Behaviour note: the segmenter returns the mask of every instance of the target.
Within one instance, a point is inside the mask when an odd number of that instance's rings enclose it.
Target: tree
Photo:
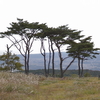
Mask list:
[[[11,25],[11,27],[8,27],[8,31],[4,32],[1,32],[0,34],[4,37],[8,38],[19,51],[20,53],[24,58],[25,73],[28,74],[29,72],[29,63],[30,53],[33,51],[31,50],[35,37],[34,35],[41,32],[42,31],[42,27],[46,26],[44,25],[46,24],[39,24],[38,22],[32,23],[27,22],[29,21],[23,21],[23,19],[17,19],[18,22],[13,22],[9,25]],[[17,37],[18,35],[18,39]]]
[[[84,60],[88,60],[88,58],[92,58],[90,59],[96,58],[96,55],[99,54],[97,51],[100,50],[99,48],[94,48],[94,45],[92,41],[91,43],[91,36],[81,39],[81,37],[78,42],[73,41],[75,42],[70,42],[70,46],[66,49],[68,50],[67,53],[69,53],[69,56],[74,57],[78,59],[78,68],[79,72],[78,73],[79,77],[82,77],[83,75],[83,62]]]
[[[55,67],[54,63],[55,57],[55,51],[53,38],[54,36],[54,29],[52,28],[48,28],[44,31],[44,35],[47,37],[48,41],[48,46],[49,52],[49,56],[48,69],[48,73],[49,75],[50,63],[51,61],[52,71],[52,76],[56,75],[55,74]]]
[[[47,63],[46,52],[45,45],[44,41],[46,41],[46,35],[44,33],[45,30],[49,28],[47,27],[46,25],[42,27],[42,31],[39,33],[35,34],[36,39],[39,39],[41,43],[40,52],[43,57],[44,61],[44,73],[47,78],[48,74],[49,70],[47,73]],[[48,64],[48,69],[49,67],[50,61]]]
[[[83,76],[83,62],[84,60],[88,60],[90,58],[91,59],[96,58],[96,55],[100,54],[96,51],[100,50],[100,48],[94,48],[94,44],[95,43],[91,42],[91,36],[88,37],[81,40],[80,41],[81,45],[82,43],[81,56],[80,54],[81,63],[81,74],[80,72],[81,75],[79,76]]]
[[[47,76],[47,71],[46,64],[47,64],[46,61],[47,63],[46,56],[46,52],[44,42],[44,38],[39,39],[41,40],[41,44],[40,51],[44,59],[44,64],[45,76]]]
[[[73,41],[77,39],[79,39],[80,35],[79,37],[80,31],[69,29],[68,25],[62,25],[64,26],[60,26],[56,28],[53,28],[51,34],[50,33],[51,39],[55,45],[58,51],[59,58],[60,60],[60,64],[59,62],[60,67],[61,77],[63,77],[63,75],[65,72],[75,59],[74,57],[73,59],[64,70],[63,68],[63,64],[64,60],[68,58],[66,53],[66,57],[63,57],[62,54],[62,50],[61,50],[63,46],[66,46],[70,43],[68,42],[72,42],[69,40],[73,40]]]
[[[1,70],[8,70],[6,71],[11,70],[12,73],[14,70],[23,70],[22,67],[23,66],[19,61],[19,57],[14,54],[13,55],[10,51],[9,53],[9,57],[8,58],[8,53],[4,53],[4,54],[0,56],[1,66]],[[9,59],[9,60],[8,61],[8,59]]]

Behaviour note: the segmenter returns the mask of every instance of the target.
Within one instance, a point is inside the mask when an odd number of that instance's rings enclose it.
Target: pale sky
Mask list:
[[[99,44],[100,38],[100,34],[99,36],[100,30],[100,0],[0,0],[0,32],[6,31],[9,26],[9,23],[14,22],[15,22],[17,18],[21,18],[30,22],[34,22],[47,23],[48,26],[51,27],[55,27],[68,24],[71,29],[83,30],[82,34],[86,36],[92,36],[92,41],[94,42],[95,46],[96,47],[100,48],[100,42]],[[10,46],[9,40],[5,39],[0,39],[0,53],[2,53],[6,51],[6,44],[9,44]],[[33,53],[39,53],[39,46],[38,42],[34,44],[35,50],[33,47]],[[12,48],[11,51],[15,53],[20,53],[14,48]]]

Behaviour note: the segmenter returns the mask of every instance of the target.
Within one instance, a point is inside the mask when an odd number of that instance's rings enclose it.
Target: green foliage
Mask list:
[[[100,71],[87,70],[85,68],[83,74],[87,76],[95,77],[99,77],[98,76],[100,73]],[[78,70],[68,70],[64,73],[64,77],[68,76],[69,77],[78,77],[77,73],[78,75]],[[36,70],[30,70],[30,74],[31,73],[38,75],[44,75],[44,70],[43,69],[40,69]],[[60,77],[60,70],[55,70],[55,77]],[[50,68],[50,75],[51,73],[52,74],[52,70]],[[25,71],[20,71],[23,72]],[[84,77],[85,77],[85,76],[84,75]],[[52,75],[51,75],[51,76],[52,76]]]
[[[86,73],[85,72],[84,77],[90,77],[91,76],[90,73]]]
[[[1,70],[11,70],[12,71],[16,69],[17,70],[22,70],[22,66],[23,66],[19,61],[19,57],[14,54],[11,53],[7,54],[9,53],[4,53],[4,54],[0,56],[1,65],[0,66],[1,66],[0,69]]]
[[[84,38],[81,39],[80,37],[79,39],[76,43],[76,41],[68,43],[70,44],[67,49],[67,53],[69,53],[68,56],[75,58],[79,59],[78,60],[78,62],[79,74],[78,72],[79,77],[83,76],[83,62],[84,60],[88,60],[89,58],[94,59],[92,58],[96,58],[96,55],[100,54],[96,51],[100,50],[100,48],[94,48],[94,45],[92,41],[91,43],[91,36]]]
[[[5,88],[6,92],[12,92],[13,90],[13,86],[11,85],[7,85]]]
[[[83,39],[79,39],[79,40],[80,41],[76,42],[71,43],[70,41],[70,44],[67,49],[67,53],[69,53],[69,57],[70,56],[82,59],[87,60],[87,58],[93,58],[97,57],[95,55],[100,54],[98,53],[94,52],[99,50],[99,48],[94,48],[94,45],[92,41],[91,43],[91,36],[88,37]]]
[[[76,74],[71,74],[71,77],[78,77],[78,75]]]

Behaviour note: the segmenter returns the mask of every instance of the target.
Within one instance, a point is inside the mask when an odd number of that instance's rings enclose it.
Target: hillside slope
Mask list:
[[[31,54],[30,57],[30,70],[44,69],[42,68],[44,68],[43,65],[43,56],[40,54]],[[91,59],[84,61],[84,69],[95,70],[100,70],[100,55],[98,55],[97,58],[93,59]],[[59,60],[58,53],[55,53],[55,69],[59,69]],[[77,58],[72,65],[71,65],[69,69],[77,69],[78,68],[77,65]],[[67,64],[68,65],[72,58],[69,58],[65,60],[63,64],[63,68],[66,68]],[[18,55],[20,58],[21,63],[24,63],[23,57],[20,55]],[[64,52],[62,53],[64,58],[66,56],[68,55]],[[47,61],[48,59],[48,53],[46,54],[47,56]]]

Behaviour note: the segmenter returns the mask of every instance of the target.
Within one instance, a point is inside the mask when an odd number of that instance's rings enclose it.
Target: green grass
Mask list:
[[[36,75],[30,74],[28,76],[23,73],[14,73],[4,72],[0,72],[0,100],[100,100],[100,80],[96,77],[90,77],[78,78],[77,76],[75,77],[55,78],[49,77],[47,78],[43,76]]]

